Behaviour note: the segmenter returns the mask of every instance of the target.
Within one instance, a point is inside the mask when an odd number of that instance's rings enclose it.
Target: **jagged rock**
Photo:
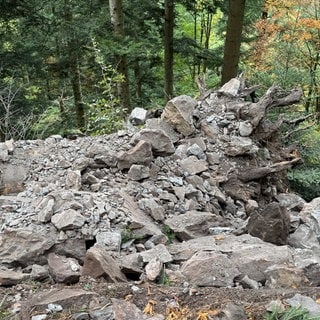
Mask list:
[[[258,237],[263,240],[277,245],[282,245],[287,244],[290,228],[290,217],[286,209],[282,207],[277,203],[274,202],[269,204],[260,212],[253,212],[250,216],[247,226],[248,233],[254,236]]]
[[[313,250],[315,253],[319,254],[320,252],[320,245],[319,240],[317,235],[309,226],[305,224],[302,224],[298,226],[298,227],[295,231],[295,232],[290,234],[288,240],[288,244],[294,248],[309,249]]]
[[[51,219],[54,213],[54,209],[55,201],[53,197],[49,196],[48,196],[44,198],[43,199],[40,203],[36,209],[37,212],[39,212],[38,215],[38,221],[44,223],[49,222]]]
[[[0,286],[12,286],[17,284],[30,277],[28,276],[30,275],[20,272],[22,271],[16,271],[1,267],[0,270]]]
[[[115,259],[109,254],[103,246],[99,244],[96,244],[87,251],[86,256],[82,270],[82,275],[87,275],[96,278],[103,277],[107,279],[112,282],[127,281],[126,277],[124,275],[121,271],[119,265]]]
[[[163,131],[170,139],[173,144],[179,141],[179,135],[169,123],[160,118],[151,118],[153,119],[148,119],[146,122],[146,128],[150,129],[159,130]]]
[[[131,180],[139,181],[147,178],[150,177],[150,171],[149,167],[143,165],[133,164],[130,168],[128,172],[128,178],[133,179]]]
[[[96,235],[96,242],[97,244],[101,244],[104,246],[107,251],[113,251],[118,252],[120,251],[121,241],[121,233],[118,231],[98,231]]]
[[[146,198],[139,200],[139,205],[140,209],[144,211],[149,215],[156,221],[163,221],[165,217],[165,209],[157,203],[154,199],[150,198],[151,199]]]
[[[137,204],[131,196],[124,192],[121,192],[121,195],[124,201],[123,206],[129,211],[129,215],[131,219],[130,227],[132,228],[132,236],[138,236],[143,238],[147,236],[157,235],[162,234],[161,229],[139,208]]]
[[[53,289],[46,291],[37,293],[33,296],[32,300],[27,301],[22,305],[21,314],[21,319],[30,319],[31,312],[45,311],[45,310],[49,304],[59,304],[65,309],[73,308],[74,309],[88,307],[90,302],[93,298],[97,296],[97,293],[92,292],[80,289],[62,288],[64,289]]]
[[[311,298],[297,293],[291,298],[286,299],[285,301],[292,307],[299,307],[308,310],[310,316],[313,317],[319,317],[320,315],[320,305],[315,301]]]
[[[31,279],[37,281],[42,281],[49,278],[49,271],[47,266],[37,265],[38,264],[33,264],[30,276]]]
[[[175,152],[175,148],[170,138],[163,130],[155,129],[142,129],[142,130],[135,134],[132,139],[132,144],[136,143],[141,140],[143,140],[151,144],[153,153],[156,156],[164,156],[172,154]]]
[[[188,136],[195,132],[195,128],[193,124],[193,114],[194,110],[197,105],[197,101],[190,97],[185,95],[181,95],[172,99],[167,103],[161,116],[161,118],[172,125],[177,131],[181,133],[185,136]]]
[[[182,241],[187,240],[208,234],[211,227],[219,225],[221,223],[221,219],[216,215],[209,212],[188,211],[184,214],[182,214],[165,219],[165,224],[170,227],[173,231],[176,237]]]
[[[82,227],[86,220],[81,214],[76,211],[72,209],[69,209],[62,212],[63,213],[58,213],[52,216],[51,221],[54,226],[59,230],[65,230],[78,228]]]
[[[267,268],[265,272],[267,278],[265,286],[269,288],[294,288],[305,287],[309,285],[309,281],[305,275],[303,270],[289,265],[274,265]]]
[[[118,299],[111,299],[112,303],[112,308],[114,316],[114,319],[125,319],[136,320],[153,319],[146,315],[134,304],[130,302]]]
[[[38,230],[37,233],[30,230],[21,229],[10,231],[6,230],[0,234],[0,245],[1,249],[0,254],[0,258],[1,264],[10,265],[14,265],[19,264],[25,266],[35,263],[42,264],[46,262],[45,260],[44,253],[52,247],[55,243],[54,235],[47,232],[43,233],[43,230]]]
[[[182,264],[181,268],[181,272],[186,278],[188,282],[194,285],[199,286],[229,287],[234,285],[233,281],[235,277],[239,275],[240,273],[235,263],[225,255],[214,252],[199,251],[192,256],[189,260]]]
[[[198,174],[204,171],[208,170],[208,165],[206,161],[204,160],[200,160],[196,157],[194,156],[190,156],[185,159],[180,160],[179,163],[184,172],[188,173],[187,174],[187,175],[191,175]]]
[[[228,96],[236,97],[238,95],[240,88],[241,83],[239,79],[238,78],[235,78],[231,79],[221,87],[218,91],[218,93]]]
[[[67,173],[66,180],[66,187],[67,189],[80,190],[82,181],[81,174],[80,170],[73,171],[69,170]]]
[[[68,284],[77,283],[80,277],[81,272],[81,268],[77,260],[73,258],[67,258],[63,256],[58,255],[54,253],[50,253],[48,256],[48,264],[50,273],[55,281],[59,283],[64,283]]]
[[[7,145],[4,143],[0,143],[0,160],[4,162],[8,161],[9,157],[9,153]]]
[[[320,285],[320,280],[319,276],[320,272],[320,264],[318,263],[313,263],[304,268],[304,273],[310,284],[310,286],[319,287]]]
[[[151,281],[155,281],[160,275],[162,271],[163,267],[163,263],[157,258],[154,258],[150,261],[149,261],[145,267],[145,271],[147,279]]]
[[[149,165],[152,160],[153,155],[152,152],[152,148],[151,144],[143,140],[141,140],[132,148],[129,151],[125,152],[120,152],[119,156],[118,157],[118,168],[122,170],[123,169],[128,169],[130,168],[132,164],[136,164]]]
[[[225,150],[225,155],[236,157],[234,156],[248,155],[252,155],[257,153],[259,149],[254,143],[251,138],[247,137],[232,136]]]
[[[251,135],[253,131],[253,127],[251,123],[248,121],[243,121],[245,122],[240,122],[239,127],[239,132],[240,136],[245,137],[247,137]]]
[[[222,312],[224,315],[222,318],[222,320],[236,320],[234,319],[241,320],[246,320],[247,318],[247,316],[243,308],[231,302],[230,302],[226,304],[227,305],[223,308]]]
[[[189,259],[197,252],[200,251],[217,251],[218,249],[215,238],[214,236],[204,236],[200,237],[197,237],[197,238],[186,241],[181,242],[181,243],[170,244],[168,248],[169,252],[173,256],[173,260],[178,263],[180,263]]]
[[[144,263],[148,263],[153,260],[156,259],[163,263],[173,262],[172,261],[172,257],[168,250],[164,244],[159,244],[149,250],[141,252],[138,254],[141,256],[142,260]]]
[[[275,196],[276,199],[282,207],[286,207],[288,211],[289,210],[294,210],[301,211],[306,203],[306,202],[303,198],[296,194],[292,193],[281,193]]]
[[[241,275],[247,275],[252,279],[259,282],[264,283],[266,279],[265,270],[270,266],[275,264],[290,263],[293,257],[290,248],[287,246],[276,246],[270,243],[262,241],[261,239],[245,234],[240,236],[228,235],[221,241],[217,242],[218,248],[218,252],[227,254],[228,256],[238,268]]]
[[[142,108],[136,107],[131,112],[129,116],[129,121],[134,125],[140,125],[145,123],[147,116],[147,110],[146,110]]]

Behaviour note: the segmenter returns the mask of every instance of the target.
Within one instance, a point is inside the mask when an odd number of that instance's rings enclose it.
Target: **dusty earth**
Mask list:
[[[320,288],[313,287],[294,289],[262,289],[258,290],[238,288],[215,288],[211,287],[195,288],[192,289],[167,285],[158,285],[144,282],[125,284],[124,283],[112,284],[107,282],[103,279],[97,280],[82,278],[80,282],[67,288],[79,288],[97,293],[109,303],[111,298],[122,299],[133,303],[147,314],[163,315],[166,320],[202,320],[219,319],[222,314],[222,309],[229,303],[242,307],[245,312],[248,319],[257,320],[265,318],[267,312],[266,307],[270,301],[280,301],[286,306],[285,299],[290,298],[297,293],[311,297],[318,302],[320,298]],[[66,288],[66,285],[60,284],[47,284],[32,282],[26,282],[10,288],[0,288],[0,319],[15,319],[7,314],[6,309],[12,307],[8,301],[7,297],[21,295],[21,304],[28,305],[28,303],[35,294],[43,293],[54,288],[59,289]],[[72,310],[68,309],[58,314],[54,314],[47,319],[74,319],[71,315],[82,310]],[[140,289],[137,293],[132,289],[132,285]],[[37,314],[37,311],[31,310],[30,317]]]

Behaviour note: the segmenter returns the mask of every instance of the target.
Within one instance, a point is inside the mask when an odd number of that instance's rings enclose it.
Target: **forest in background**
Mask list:
[[[161,109],[170,98],[183,94],[199,97],[199,88],[206,89],[216,88],[241,72],[251,85],[258,85],[257,97],[273,84],[277,84],[286,90],[299,86],[304,90],[304,99],[299,106],[281,109],[269,115],[276,120],[282,112],[286,118],[283,136],[287,144],[296,144],[305,160],[304,165],[288,173],[294,188],[308,199],[320,195],[320,168],[320,130],[318,116],[320,109],[319,88],[320,38],[320,0],[257,0],[253,1],[237,0],[129,0],[90,1],[74,0],[53,0],[45,2],[37,0],[0,0],[0,141],[45,138],[53,134],[67,135],[73,133],[92,135],[111,133],[121,128],[124,120],[133,108]]]

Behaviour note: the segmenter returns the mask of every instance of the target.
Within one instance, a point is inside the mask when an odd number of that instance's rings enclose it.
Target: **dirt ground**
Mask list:
[[[158,285],[148,283],[110,284],[103,280],[95,281],[89,281],[85,279],[76,284],[68,287],[75,288],[80,288],[97,293],[108,301],[112,298],[124,299],[133,303],[140,309],[150,314],[160,314],[165,316],[165,319],[171,320],[178,320],[219,319],[219,315],[222,309],[230,302],[243,308],[247,316],[247,319],[254,320],[264,319],[266,312],[266,306],[270,301],[277,300],[283,301],[297,293],[309,296],[316,300],[320,298],[320,288],[286,289],[262,289],[258,290],[235,288],[215,288],[211,287],[195,288],[190,289],[188,288]],[[19,294],[21,297],[21,303],[30,301],[33,295],[54,288],[62,288],[66,286],[59,284],[54,285],[35,283],[25,283],[9,288],[0,288],[0,319],[18,319],[11,316],[5,311],[12,306],[8,298]],[[54,319],[72,319],[72,313],[61,312],[59,318],[55,314]],[[137,292],[132,289],[132,285],[140,289]]]

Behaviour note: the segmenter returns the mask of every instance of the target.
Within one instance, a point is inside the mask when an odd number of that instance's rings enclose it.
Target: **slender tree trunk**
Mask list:
[[[129,80],[128,73],[128,66],[126,54],[118,56],[117,69],[118,73],[123,76],[123,81],[119,82],[117,86],[118,94],[121,106],[123,110],[129,111],[131,107],[130,100]],[[109,0],[109,6],[110,12],[111,22],[113,26],[114,32],[115,37],[119,39],[120,42],[123,41],[124,35],[125,37],[124,24],[123,11],[122,0]]]
[[[140,65],[138,60],[136,60],[134,64],[134,68],[135,82],[135,89],[136,97],[140,102],[142,99],[142,83],[141,78]]]
[[[75,110],[76,110],[77,128],[81,131],[85,131],[86,127],[85,114],[85,109],[82,97],[81,83],[80,76],[80,72],[79,59],[78,59],[76,39],[71,39],[68,44],[69,48],[70,65],[71,77],[71,81],[73,93]]]
[[[77,40],[74,35],[71,33],[67,43],[68,47],[69,62],[70,66],[69,68],[70,72],[70,79],[72,87],[74,102],[75,111],[76,115],[77,127],[80,131],[85,131],[86,122],[85,115],[85,110],[83,101],[82,96],[80,75],[80,71],[79,56],[78,57],[79,49],[79,45]],[[71,26],[73,22],[73,18],[71,10],[71,5],[69,0],[65,0],[65,17],[67,21]]]
[[[164,38],[164,58],[165,80],[165,102],[173,98],[173,41],[174,19],[174,0],[165,0],[165,15]]]
[[[228,82],[232,78],[237,76],[240,53],[241,39],[244,17],[245,4],[245,0],[229,0],[229,12],[227,26],[227,30],[225,42],[224,55],[222,71],[222,75],[221,84]]]

